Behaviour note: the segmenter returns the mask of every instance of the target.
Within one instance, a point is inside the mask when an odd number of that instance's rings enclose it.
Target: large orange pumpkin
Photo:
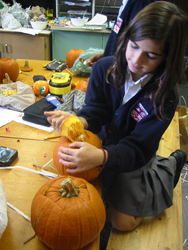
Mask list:
[[[18,77],[19,73],[19,66],[17,62],[13,59],[9,58],[0,58],[0,82],[1,82],[6,78],[5,74],[6,72],[9,76],[11,81],[15,82]]]
[[[72,68],[74,63],[76,60],[80,55],[80,54],[84,52],[84,50],[80,49],[72,49],[69,51],[68,52],[66,56],[66,61],[68,65],[69,68]]]
[[[47,245],[50,249],[57,250],[77,250],[82,248],[97,238],[104,225],[106,217],[104,204],[98,192],[93,185],[87,182],[86,180],[74,177],[60,176],[49,181],[39,189],[32,202],[31,211],[31,223],[34,230],[39,239]]]
[[[91,144],[98,148],[101,148],[102,144],[102,143],[99,137],[95,134],[87,130],[84,130],[83,125],[79,119],[75,116],[71,116],[66,119],[62,126],[62,134],[65,136],[61,136],[54,149],[53,158],[54,165],[57,171],[60,175],[69,175],[81,178],[83,178],[88,181],[92,181],[98,177],[102,170],[103,169],[98,166],[96,166],[96,167],[86,171],[80,173],[72,174],[66,172],[67,167],[58,162],[60,158],[58,154],[59,149],[61,146],[66,147],[68,148],[72,141],[83,141]]]

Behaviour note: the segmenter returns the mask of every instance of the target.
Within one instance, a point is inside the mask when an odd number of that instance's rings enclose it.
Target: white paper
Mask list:
[[[19,111],[10,110],[5,108],[1,108],[0,106],[0,127],[1,127],[9,123],[15,119],[16,118],[23,114],[23,112],[17,112]]]
[[[22,27],[15,29],[11,29],[5,28],[2,30],[6,31],[19,32],[27,34],[34,35],[38,34],[42,31],[44,30],[35,29],[31,28],[27,28]]]
[[[26,28],[22,27],[22,28],[15,29],[14,31],[23,33],[33,35],[39,34],[42,30],[40,29]]]
[[[22,117],[24,115],[20,116],[14,119],[14,121],[19,123],[27,125],[38,129],[43,130],[47,132],[52,132],[54,130],[52,126],[48,127],[46,126],[40,125],[30,122],[23,120]]]
[[[102,14],[97,13],[90,21],[85,24],[88,25],[103,25],[107,20],[107,16]]]

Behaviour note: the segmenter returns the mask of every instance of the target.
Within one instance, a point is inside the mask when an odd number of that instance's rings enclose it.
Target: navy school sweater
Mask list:
[[[86,105],[76,114],[79,116],[84,117],[87,121],[89,126],[88,129],[93,132],[99,134],[103,142],[103,146],[108,152],[108,160],[104,168],[110,168],[119,173],[133,171],[145,165],[153,157],[157,150],[161,137],[169,125],[174,115],[178,102],[174,91],[169,94],[168,100],[173,102],[168,103],[166,110],[166,114],[169,119],[162,118],[159,120],[156,116],[153,105],[150,100],[146,98],[147,91],[152,81],[152,79],[131,99],[126,103],[122,105],[122,102],[124,94],[124,87],[120,90],[115,87],[111,76],[109,85],[106,81],[106,75],[108,68],[113,64],[113,56],[101,58],[93,67],[89,82],[85,100]],[[157,111],[159,114],[160,105],[157,105]]]

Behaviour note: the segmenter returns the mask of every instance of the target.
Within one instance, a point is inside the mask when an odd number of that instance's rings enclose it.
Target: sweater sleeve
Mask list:
[[[85,101],[86,105],[82,107],[82,109],[76,115],[84,117],[87,121],[89,126],[88,129],[94,133],[96,133],[96,134],[100,132],[103,125],[107,124],[110,120],[112,116],[111,112],[112,110],[113,103],[111,99],[111,85],[106,82],[106,74],[108,69],[111,65],[113,61],[113,57],[107,57],[101,59],[95,63],[92,69],[86,94]]]

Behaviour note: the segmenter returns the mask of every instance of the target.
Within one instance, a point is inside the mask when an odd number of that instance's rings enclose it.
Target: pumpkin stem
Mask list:
[[[62,197],[70,198],[74,196],[78,197],[79,195],[79,187],[75,186],[74,185],[71,179],[72,178],[67,178],[69,179],[66,179],[60,183],[60,184],[62,188],[58,190],[60,191],[58,192],[60,192]]]
[[[5,76],[6,78],[4,83],[6,84],[11,83],[10,77],[9,77],[8,73],[5,73]]]
[[[27,68],[29,68],[29,63],[26,59],[24,67]]]

